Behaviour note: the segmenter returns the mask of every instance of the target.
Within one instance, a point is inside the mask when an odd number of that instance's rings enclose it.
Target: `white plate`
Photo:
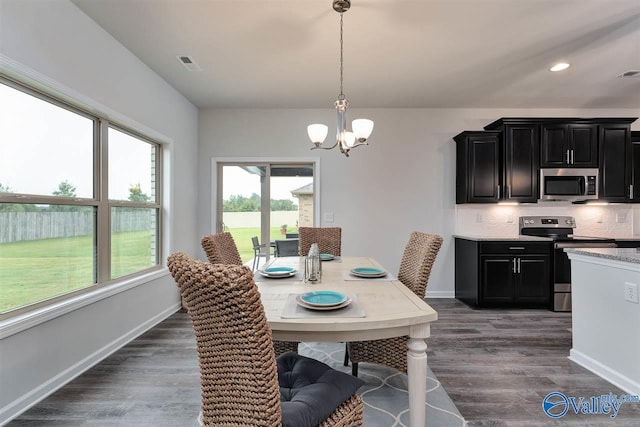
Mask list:
[[[316,306],[310,305],[306,303],[300,299],[300,294],[296,298],[297,304],[306,309],[324,311],[335,310],[346,307],[353,302],[351,298],[347,296],[347,300],[340,304],[331,306]]]

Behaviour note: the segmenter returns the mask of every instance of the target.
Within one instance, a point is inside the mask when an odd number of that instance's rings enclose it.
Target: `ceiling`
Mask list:
[[[485,108],[640,108],[640,73],[634,78],[617,78],[623,72],[640,69],[640,0],[352,0],[352,9],[344,14],[344,92],[353,107]],[[199,108],[331,108],[339,92],[339,14],[333,11],[331,0],[72,0],[80,9]],[[175,58],[179,55],[190,55],[203,71],[189,71]],[[560,60],[572,63],[565,72],[551,73],[548,67]]]

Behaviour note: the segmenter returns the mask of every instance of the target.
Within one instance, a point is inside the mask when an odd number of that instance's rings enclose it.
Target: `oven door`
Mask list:
[[[617,246],[614,242],[554,242],[554,284],[553,289],[554,311],[565,312],[571,312],[571,264],[568,255],[564,250],[566,248],[612,248]]]

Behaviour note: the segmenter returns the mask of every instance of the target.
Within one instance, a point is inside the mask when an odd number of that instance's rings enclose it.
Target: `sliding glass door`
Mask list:
[[[243,261],[250,264],[255,255],[252,238],[257,237],[260,244],[267,244],[269,255],[273,252],[274,243],[276,239],[294,238],[298,231],[298,226],[314,226],[317,207],[315,185],[316,166],[315,162],[237,162],[216,160],[217,176],[216,192],[217,196],[215,210],[216,232],[229,231],[233,236]]]

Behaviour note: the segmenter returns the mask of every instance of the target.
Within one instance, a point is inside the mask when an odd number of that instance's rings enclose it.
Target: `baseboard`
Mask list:
[[[592,358],[577,350],[571,348],[569,359],[570,360],[580,365],[631,395],[640,395],[640,383],[639,383],[624,375],[606,366]]]
[[[181,308],[181,304],[175,304],[127,333],[114,340],[95,352],[61,372],[36,388],[14,400],[14,401],[0,409],[0,426],[4,425],[66,384],[121,348],[128,343],[153,327],[177,311]]]
[[[455,298],[455,291],[431,291],[427,290],[426,294],[426,298]]]

